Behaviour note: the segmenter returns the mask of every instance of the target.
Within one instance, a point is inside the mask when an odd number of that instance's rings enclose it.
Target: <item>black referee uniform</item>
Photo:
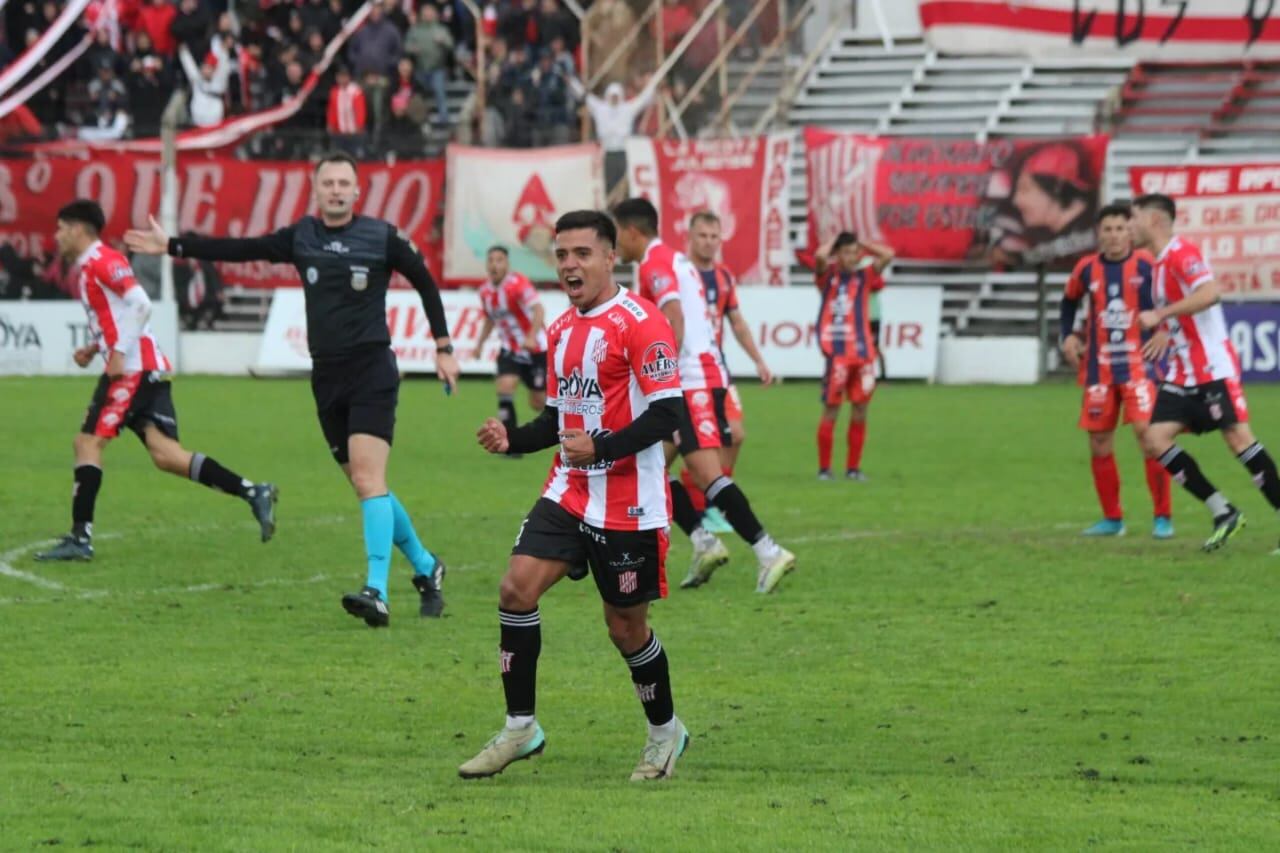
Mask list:
[[[171,238],[167,252],[176,257],[229,261],[265,261],[293,264],[301,279],[305,296],[308,345],[313,364],[312,387],[321,426],[335,460],[342,465],[348,461],[347,439],[353,434],[370,434],[392,443],[399,382],[399,373],[386,321],[385,295],[393,271],[402,274],[420,294],[434,338],[449,335],[439,290],[416,247],[389,222],[357,215],[343,227],[329,228],[318,218],[308,215],[295,224],[261,237],[236,239],[195,237]]]

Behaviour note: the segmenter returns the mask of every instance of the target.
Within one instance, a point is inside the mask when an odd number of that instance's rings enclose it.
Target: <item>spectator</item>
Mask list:
[[[329,0],[329,11],[330,13],[327,24],[322,28],[322,32],[325,38],[326,44],[331,42],[338,34],[341,31],[343,24],[347,17],[343,0]]]
[[[331,36],[326,35],[331,32],[336,35],[341,26],[341,0],[338,0],[339,13],[335,14],[330,8],[326,0],[307,0],[298,10],[306,31],[314,30],[321,33],[323,42],[327,43]]]
[[[665,0],[661,15],[661,21],[664,51],[668,55],[673,52],[680,41],[692,28],[697,18],[689,4],[673,0]],[[653,35],[657,37],[658,21],[652,23]]]
[[[398,63],[396,77],[391,87],[391,96],[393,100],[400,95],[409,100],[406,112],[409,118],[419,124],[424,123],[428,118],[428,111],[424,97],[425,92],[416,73],[413,60],[408,56],[403,56]]]
[[[508,0],[499,9],[498,16],[497,33],[509,46],[513,50],[519,46],[527,46],[529,42],[530,12],[528,6],[537,0]]]
[[[580,82],[575,79],[570,81],[570,85],[579,97],[585,96],[587,106],[595,125],[596,134],[605,152],[605,167],[606,181],[611,189],[625,174],[625,141],[632,133],[636,117],[642,112],[653,98],[658,80],[651,77],[638,95],[630,100],[624,98],[625,91],[621,83],[612,83],[606,88],[604,99],[585,92]]]
[[[326,127],[336,146],[356,156],[362,156],[366,134],[367,116],[365,95],[360,86],[353,81],[349,69],[340,66],[337,71],[335,83],[329,92]]]
[[[161,77],[162,61],[158,56],[153,55],[142,58],[136,71],[129,76],[129,95],[133,113],[134,134],[140,137],[154,137],[159,134],[161,119],[172,87]]]
[[[541,54],[538,66],[531,74],[533,102],[533,126],[532,141],[534,146],[567,144],[570,140],[573,119],[569,86],[565,78],[556,67],[554,58],[548,50]]]
[[[51,125],[65,120],[67,111],[65,87],[53,85],[45,87],[34,94],[27,103],[37,120],[45,125]],[[25,46],[28,50],[39,38],[39,31],[35,29],[28,29],[25,34]],[[29,75],[34,76],[43,72],[50,64],[48,57],[35,64]]]
[[[382,79],[385,93],[385,84],[402,52],[402,41],[400,33],[392,23],[384,17],[381,5],[373,5],[363,27],[351,38],[348,49],[348,57],[354,74],[361,79],[367,79],[370,74]]]
[[[453,36],[440,21],[437,7],[430,3],[422,5],[418,21],[410,27],[405,40],[405,53],[413,58],[422,87],[431,91],[434,95],[436,110],[435,120],[439,124],[448,124],[447,79],[447,65],[454,46]]]
[[[563,8],[558,0],[541,0],[537,21],[538,43],[543,50],[550,49],[553,41],[560,39],[565,45],[576,44],[576,37],[579,30],[577,22],[568,11]]]
[[[533,135],[526,95],[524,87],[518,87],[511,91],[510,96],[502,108],[502,114],[504,131],[503,146],[514,148],[527,148],[533,145]]]
[[[589,41],[586,48],[589,53],[589,64],[591,68],[599,68],[621,43],[626,45],[619,57],[606,71],[600,82],[606,84],[617,83],[622,84],[631,77],[630,65],[636,53],[635,40],[629,38],[636,21],[635,15],[624,0],[596,0],[588,12]]]
[[[88,95],[92,105],[89,124],[104,127],[113,123],[117,112],[128,108],[129,94],[127,88],[115,73],[113,56],[104,56],[99,59],[96,77],[88,83]]]
[[[203,55],[207,46],[209,34],[213,21],[209,11],[201,4],[201,0],[181,0],[178,14],[171,23],[170,31],[180,46],[185,45],[193,54]]]
[[[261,43],[251,42],[240,46],[237,65],[241,92],[241,103],[246,112],[254,112],[264,109],[269,105],[272,82],[266,64],[263,59],[263,49]]]
[[[410,22],[404,11],[401,9],[400,0],[375,0],[375,2],[382,2],[384,17],[394,25],[397,30],[402,36],[408,29]]]
[[[111,68],[116,76],[120,76],[126,73],[128,69],[124,57],[115,50],[111,43],[111,34],[105,27],[94,31],[91,44],[80,61],[82,70],[81,79],[88,79],[91,83],[98,75],[98,71],[104,64]]]
[[[420,123],[413,120],[409,115],[411,97],[400,91],[393,96],[391,102],[391,115],[386,128],[385,138],[387,151],[399,158],[410,159],[422,156],[426,148],[426,140]]]
[[[322,33],[315,28],[306,32],[303,45],[299,52],[299,61],[303,63],[304,67],[314,67],[322,60],[325,47],[325,43]]]
[[[282,36],[282,41],[296,46],[301,49],[305,49],[307,38],[303,18],[299,10],[295,9],[289,13],[286,31]]]
[[[574,78],[578,72],[575,60],[570,52],[564,39],[557,37],[550,42],[550,52],[553,58],[555,67],[567,80]]]
[[[152,0],[138,11],[137,30],[146,34],[157,53],[166,58],[172,58],[175,54],[178,42],[171,32],[171,27],[177,16],[177,9],[166,0]]]
[[[160,70],[167,70],[167,63],[162,55],[155,49],[150,36],[146,31],[137,31],[134,37],[134,46],[129,68],[131,73],[138,73],[141,69],[143,60],[152,57],[161,60]]]
[[[219,43],[214,45],[214,50],[207,54],[198,68],[185,42],[179,49],[179,57],[191,90],[189,112],[192,123],[200,127],[209,127],[219,124],[224,118],[225,108],[223,99],[226,93],[231,67],[230,60]]]

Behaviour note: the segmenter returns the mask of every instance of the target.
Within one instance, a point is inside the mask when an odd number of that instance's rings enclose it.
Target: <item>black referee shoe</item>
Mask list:
[[[442,594],[442,584],[446,571],[445,563],[437,558],[435,570],[431,576],[415,574],[412,579],[413,586],[417,589],[420,596],[420,617],[425,618],[437,618],[441,616],[444,608],[444,600]]]
[[[251,487],[246,499],[250,506],[254,516],[260,526],[261,540],[264,544],[271,539],[276,529],[275,512],[275,506],[278,500],[278,488],[272,483],[259,483]]]
[[[368,626],[375,628],[389,626],[389,608],[387,604],[382,598],[378,590],[366,586],[358,593],[347,594],[342,597],[342,604],[345,610],[352,616],[363,619]]]

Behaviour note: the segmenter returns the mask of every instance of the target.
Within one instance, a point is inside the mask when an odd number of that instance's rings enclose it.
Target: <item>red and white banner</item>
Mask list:
[[[90,161],[66,158],[0,161],[0,242],[10,243],[22,256],[52,255],[57,210],[74,198],[93,198],[101,204],[107,219],[104,239],[120,238],[128,227],[146,227],[148,215],[160,209],[160,160],[139,155],[102,153]],[[257,236],[283,227],[314,210],[311,188],[313,165],[307,162],[256,161],[195,156],[179,158],[179,229],[207,236]],[[442,208],[444,165],[440,160],[402,161],[394,165],[361,165],[359,213],[387,220],[406,232],[422,251],[432,272],[439,276],[441,247],[439,221]],[[218,265],[227,283],[255,287],[293,286],[299,284],[293,266],[262,263],[225,263]]]
[[[1129,55],[1140,58],[1171,60],[1214,59],[1234,60],[1280,56],[1280,4],[1272,0],[919,0],[921,24],[930,45],[944,52],[983,54],[1014,54],[1034,56]]]
[[[1096,247],[1095,222],[1108,142],[1105,136],[1042,140],[1000,139],[984,142],[923,138],[862,136],[809,128],[805,129],[810,239],[802,260],[810,264],[813,250],[843,230],[891,246],[901,258],[928,260],[984,259],[999,266],[1028,266],[1073,258]]]
[[[775,289],[751,286],[740,291],[741,311],[759,351],[776,374],[786,378],[821,377],[825,366],[815,327],[820,297],[815,287]],[[942,287],[896,287],[891,283],[881,294],[882,316],[880,342],[889,375],[896,378],[933,379],[937,370],[941,325]],[[305,298],[300,288],[275,292],[259,355],[258,367],[270,370],[308,370],[312,364],[308,355]],[[418,293],[396,290],[387,295],[387,322],[401,371],[434,373],[435,344]],[[500,342],[492,335],[483,353],[474,350],[485,315],[474,288],[444,292],[443,301],[452,339],[464,374],[493,374]],[[754,366],[731,335],[727,335],[724,349],[731,373],[738,378],[755,379]],[[569,307],[567,297],[558,289],[541,292],[549,324]]]
[[[628,140],[626,151],[630,185],[634,194],[648,198],[658,207],[662,240],[673,246],[686,251],[690,216],[701,211],[712,211],[721,219],[722,261],[742,284],[785,285],[789,262],[788,229],[789,183],[792,140],[790,133],[739,139],[676,141],[634,137]]]
[[[1178,234],[1198,244],[1213,268],[1220,291],[1230,299],[1280,301],[1280,163],[1169,167],[1134,167],[1129,171],[1134,194],[1162,193],[1175,199],[1178,211],[1175,229]]]
[[[508,248],[511,267],[535,281],[557,281],[553,252],[553,227],[558,216],[576,209],[601,209],[605,203],[601,148],[594,143],[531,149],[498,149],[456,145],[447,146],[447,178],[450,189],[447,200],[444,257],[444,276],[451,281],[479,281],[484,277],[487,249],[497,243]]]

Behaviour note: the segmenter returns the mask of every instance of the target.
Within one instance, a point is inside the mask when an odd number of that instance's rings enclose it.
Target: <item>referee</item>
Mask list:
[[[304,286],[310,355],[313,361],[312,388],[322,431],[334,457],[350,481],[361,503],[368,568],[366,586],[359,592],[342,596],[345,610],[375,628],[388,626],[387,582],[393,542],[414,566],[413,583],[421,598],[421,616],[440,616],[444,606],[440,588],[446,567],[423,547],[404,508],[388,489],[386,471],[393,435],[400,378],[386,320],[385,297],[392,272],[399,272],[419,291],[437,347],[437,374],[451,392],[459,374],[438,289],[415,245],[390,223],[353,213],[359,192],[356,162],[346,153],[330,153],[317,163],[312,182],[319,217],[308,216],[274,233],[254,238],[230,239],[198,237],[171,239],[152,216],[150,230],[128,230],[124,240],[131,251],[145,254],[237,262],[261,260],[293,264]]]

